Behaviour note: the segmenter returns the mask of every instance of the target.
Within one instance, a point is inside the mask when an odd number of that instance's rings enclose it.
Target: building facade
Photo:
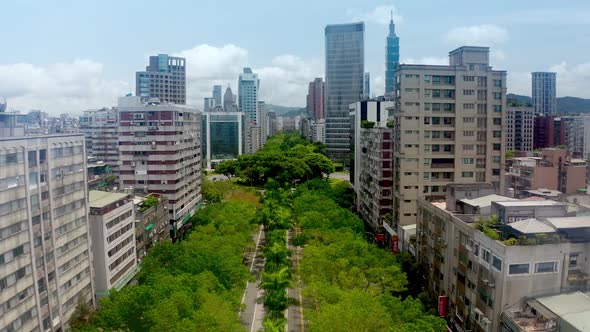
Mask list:
[[[108,296],[111,289],[121,290],[137,273],[137,264],[135,232],[135,224],[134,203],[130,194],[116,193],[93,190],[89,192],[90,209],[89,216],[90,232],[92,240],[92,251],[95,286],[97,297]]]
[[[232,111],[233,107],[236,103],[236,98],[232,91],[229,85],[225,92],[223,98],[223,107],[224,111]]]
[[[429,199],[438,199],[445,196],[446,183],[491,182],[500,193],[503,188],[505,148],[503,133],[506,103],[506,72],[493,70],[489,63],[489,47],[461,47],[449,53],[449,66],[417,65],[399,65],[395,73],[396,87],[394,93],[395,139],[394,154],[394,222],[402,226],[416,223],[416,201],[420,196]]]
[[[586,217],[567,217],[565,204],[551,201],[516,201],[496,195],[492,198],[472,196],[468,199],[456,200],[467,205],[492,204],[491,214],[497,213],[500,217],[495,227],[484,229],[476,223],[491,218],[490,214],[467,214],[441,202],[430,202],[422,198],[418,199],[418,219],[416,244],[417,260],[425,267],[428,290],[433,297],[444,297],[447,304],[441,314],[447,318],[456,331],[514,331],[503,326],[502,321],[511,308],[521,300],[543,295],[575,291],[588,291],[590,267],[585,260],[590,253],[588,249],[590,220]],[[510,221],[502,216],[509,207],[511,215],[519,216]],[[453,190],[451,185],[446,194],[451,194]]]
[[[550,72],[532,72],[532,102],[535,115],[544,116],[557,116],[556,91],[556,73]]]
[[[563,144],[572,152],[575,157],[583,159],[588,159],[590,156],[590,116],[568,116],[560,118],[563,124],[565,135],[564,133],[565,138]]]
[[[160,54],[156,56],[150,56],[148,65],[145,71],[140,71],[136,72],[136,95],[141,97],[143,101],[152,98],[157,98],[164,102],[171,102],[177,104],[186,104],[186,62],[185,58],[177,57],[172,57],[166,54]]]
[[[557,146],[566,144],[566,123],[564,122],[564,118],[551,116],[534,116],[533,141],[533,149],[539,149],[555,147]]]
[[[241,112],[208,112],[203,115],[203,135],[204,139],[203,147],[206,169],[213,169],[219,163],[225,160],[235,159],[243,153],[243,142],[244,132],[243,128],[244,120],[244,114]]]
[[[134,200],[135,212],[135,233],[137,258],[139,264],[154,245],[160,242],[170,240],[170,230],[168,210],[168,198],[164,195],[152,193],[144,197],[135,196]],[[150,198],[157,199],[156,204],[148,204]]]
[[[371,95],[370,72],[366,72],[364,75],[363,92],[363,99],[369,99]]]
[[[169,218],[173,233],[171,237],[175,239],[182,233],[201,202],[201,115],[197,110],[184,106],[162,103],[141,103],[138,97],[124,97],[119,99],[119,137],[121,163],[120,168],[120,181],[122,189],[137,193],[153,193],[165,195],[169,198]]]
[[[203,112],[207,112],[211,110],[216,107],[215,103],[216,103],[215,99],[211,97],[205,97],[204,99]]]
[[[212,96],[214,100],[214,106],[222,106],[222,86],[220,85],[214,85],[213,87]]]
[[[255,125],[259,122],[257,109],[258,105],[259,86],[260,82],[257,74],[252,72],[251,68],[244,68],[242,73],[239,75],[238,88],[238,102],[240,112],[244,113],[247,121],[253,121]]]
[[[533,151],[533,138],[534,116],[534,112],[532,107],[506,107],[506,150],[525,151]]]
[[[119,169],[119,155],[118,132],[118,110],[115,108],[104,108],[99,110],[89,110],[84,112],[80,119],[80,129],[86,138],[86,150],[89,157],[93,157],[96,161],[101,161],[109,165],[114,175],[117,176]]]
[[[59,331],[68,329],[70,318],[80,300],[88,302],[92,308],[95,304],[92,270],[87,198],[85,140],[83,134],[70,134],[19,138],[0,138],[0,228],[0,317],[0,331]]]
[[[385,95],[391,95],[395,88],[395,70],[399,63],[400,54],[399,43],[399,38],[395,32],[395,25],[393,21],[393,17],[392,16],[389,25],[389,33],[386,39],[386,52],[385,56],[386,60],[385,85]]]
[[[307,98],[307,111],[311,118],[316,121],[325,118],[325,112],[324,83],[321,78],[316,78],[315,80],[309,83]]]
[[[325,66],[326,138],[326,150],[329,158],[347,165],[350,161],[349,124],[349,105],[360,100],[363,93],[364,55],[364,22],[350,24],[328,25],[325,29],[325,53],[326,57]]]

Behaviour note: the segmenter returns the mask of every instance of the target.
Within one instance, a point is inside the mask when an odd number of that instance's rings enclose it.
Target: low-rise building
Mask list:
[[[136,196],[134,199],[135,209],[135,231],[137,258],[139,263],[144,258],[151,248],[159,242],[170,240],[170,226],[168,222],[168,200],[166,196],[153,193],[143,197]]]
[[[457,331],[500,331],[502,313],[524,298],[576,291],[588,291],[590,286],[590,265],[587,260],[590,253],[590,217],[569,217],[563,204],[551,201],[515,201],[507,197],[497,196],[491,202],[490,214],[464,214],[451,211],[444,202],[430,202],[422,198],[418,198],[417,260],[426,267],[429,293],[433,296],[440,297],[449,304],[441,310]],[[452,185],[448,185],[447,194],[452,195]]]
[[[106,192],[93,190],[89,192],[90,213],[89,219],[92,242],[92,251],[96,292],[98,297],[107,296],[112,288],[119,290],[129,282],[137,272],[137,258],[136,254],[134,220],[135,222],[134,206],[131,194]]]

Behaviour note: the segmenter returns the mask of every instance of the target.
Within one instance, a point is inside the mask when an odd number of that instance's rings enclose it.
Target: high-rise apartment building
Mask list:
[[[111,168],[113,175],[118,175],[119,167],[119,154],[118,131],[118,110],[115,108],[103,108],[98,110],[86,110],[80,118],[80,130],[85,134],[87,155],[94,158],[97,161],[102,161]]]
[[[257,103],[258,103],[259,87],[260,81],[257,74],[252,72],[251,68],[246,67],[239,76],[238,87],[238,94],[239,110],[244,113],[246,117],[246,121],[254,121],[255,124],[258,124]]]
[[[86,176],[86,157],[83,134],[58,135],[0,139],[0,331],[62,331],[68,329],[68,322],[80,299],[94,306],[94,296],[88,214]]]
[[[503,189],[504,156],[505,148],[503,136],[504,114],[506,106],[506,72],[493,70],[489,64],[489,47],[464,47],[449,52],[449,66],[415,65],[399,65],[395,73],[396,88],[394,92],[395,99],[394,114],[395,118],[394,153],[394,221],[400,225],[416,224],[416,199],[423,197],[429,200],[444,197],[447,183],[491,182],[499,192]]]
[[[370,98],[371,94],[370,81],[370,73],[368,72],[367,71],[364,75],[363,95],[363,99],[367,99]]]
[[[170,224],[173,228],[172,238],[178,238],[178,232],[182,233],[201,201],[201,115],[196,109],[167,103],[143,103],[136,97],[124,97],[119,99],[119,111],[120,181],[121,187],[133,192],[162,194],[168,196]]]
[[[177,104],[186,104],[186,62],[185,58],[177,57],[172,57],[166,54],[160,54],[156,56],[150,56],[149,63],[145,71],[140,71],[136,72],[136,95],[140,97],[144,100],[151,98],[157,98],[164,102],[171,102]]]
[[[268,117],[268,112],[266,109],[266,105],[264,101],[258,101],[257,105],[259,121],[258,126],[260,126],[261,134],[261,141],[259,145],[264,146],[270,134],[269,122]]]
[[[565,134],[564,133],[565,139],[562,144],[567,146],[567,147],[577,158],[588,159],[590,156],[590,116],[567,116],[565,117],[561,117],[561,121],[563,125]]]
[[[395,86],[394,81],[394,73],[396,68],[399,64],[400,53],[399,44],[399,38],[395,32],[395,25],[393,21],[393,13],[389,24],[389,33],[386,39],[386,62],[385,85],[385,94],[388,95],[392,94]]]
[[[216,103],[215,98],[209,97],[205,97],[204,100],[203,112],[207,112],[211,110],[215,107],[216,107]]]
[[[108,296],[111,289],[121,290],[138,272],[137,265],[135,226],[135,218],[133,196],[129,194],[91,190],[89,194],[89,219],[92,241],[92,251],[95,285],[97,297]]]
[[[556,73],[552,72],[532,72],[532,102],[535,115],[546,116],[553,116],[557,115],[556,94]]]
[[[565,123],[561,117],[549,116],[535,116],[533,122],[533,150],[557,146],[566,144],[566,130]]]
[[[532,107],[507,107],[506,112],[506,150],[525,151],[533,151],[533,138],[534,116],[534,112]]]
[[[224,111],[232,111],[233,106],[236,104],[236,98],[232,91],[229,85],[224,94],[223,99],[223,107]]]
[[[222,106],[222,86],[220,85],[214,85],[213,87],[212,96],[214,100],[215,104],[214,106]]]
[[[309,83],[307,99],[307,110],[309,115],[316,121],[325,118],[325,108],[324,87],[324,83],[322,78],[316,78],[315,80]]]
[[[326,140],[326,149],[328,157],[346,165],[350,163],[350,146],[349,137],[350,133],[349,112],[349,105],[362,99],[363,91],[364,67],[364,23],[359,23],[328,25],[325,29],[325,64]]]

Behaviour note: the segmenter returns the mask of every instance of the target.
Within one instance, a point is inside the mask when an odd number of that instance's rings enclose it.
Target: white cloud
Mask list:
[[[506,60],[507,56],[507,55],[504,51],[497,49],[491,49],[490,52],[490,56],[492,60],[498,61],[502,61]],[[493,63],[492,64],[493,66]]]
[[[350,9],[348,11],[348,16],[352,16],[352,20],[378,24],[384,25],[388,25],[390,21],[391,17],[391,13],[393,12],[393,19],[396,24],[403,22],[403,16],[401,16],[395,6],[391,5],[382,5],[378,6],[371,11],[363,13],[359,15],[354,15],[354,13],[358,13],[358,11]]]
[[[506,42],[509,39],[508,32],[504,29],[495,25],[485,24],[486,25],[481,25],[461,27],[453,28],[444,35],[444,40],[449,43],[474,46],[486,46],[498,44]]]
[[[374,96],[379,96],[384,94],[385,92],[385,77],[381,75],[382,76],[371,77],[371,97]]]
[[[448,57],[423,57],[421,58],[402,58],[400,62],[404,64],[418,64],[437,65],[448,65],[449,61]]]
[[[41,109],[55,114],[62,113],[79,113],[85,109],[102,107],[115,104],[118,97],[131,91],[128,82],[106,79],[103,72],[104,66],[100,63],[90,60],[80,59],[70,62],[64,62],[41,66],[25,63],[0,65],[0,95],[7,99],[9,109],[17,109],[25,112],[31,109]]]

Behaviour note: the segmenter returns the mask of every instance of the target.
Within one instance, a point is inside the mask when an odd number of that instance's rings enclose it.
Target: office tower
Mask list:
[[[316,121],[325,118],[325,114],[324,83],[321,78],[316,78],[315,80],[309,83],[307,99],[307,110],[312,119]]]
[[[89,194],[89,222],[92,241],[92,251],[96,297],[108,296],[111,289],[120,290],[135,276],[138,271],[135,234],[135,218],[133,196],[129,194],[91,190]]]
[[[350,24],[328,25],[325,29],[325,47],[326,61],[325,66],[326,70],[325,74],[326,124],[326,145],[328,157],[347,166],[350,160],[350,146],[349,137],[350,133],[349,112],[349,105],[360,100],[363,93],[364,55],[364,22]]]
[[[244,114],[241,112],[225,112],[209,112],[203,115],[203,120],[204,124],[203,128],[204,134],[203,136],[206,142],[204,151],[207,169],[213,169],[216,165],[225,160],[235,159],[243,153],[243,144],[244,130],[243,126],[244,122]]]
[[[257,74],[253,73],[251,69],[246,67],[239,76],[238,87],[238,96],[239,110],[244,113],[246,117],[246,121],[254,121],[254,124],[257,124],[259,120],[257,114],[257,106],[260,82]]]
[[[225,93],[224,92],[223,103],[223,107],[224,111],[232,111],[233,105],[236,104],[236,98],[234,94],[232,92],[231,88],[228,86]]]
[[[490,182],[498,192],[503,192],[505,147],[502,131],[504,114],[506,106],[506,72],[493,70],[489,63],[489,47],[464,47],[449,52],[449,66],[415,65],[401,64],[395,72],[396,81],[394,116],[395,129],[394,168],[394,222],[403,225],[416,224],[416,199],[421,198],[432,200],[444,198],[447,183]]]
[[[215,104],[214,106],[222,106],[222,86],[220,85],[214,85],[213,87],[212,96],[214,100]]]
[[[400,53],[399,44],[399,37],[395,33],[395,25],[393,21],[393,16],[391,12],[391,19],[389,25],[389,34],[386,39],[386,62],[385,85],[385,94],[389,95],[393,93],[395,84],[394,79],[394,73],[396,68],[399,64]]]
[[[370,85],[370,73],[368,72],[367,71],[364,75],[363,95],[363,99],[369,99],[371,94]]]
[[[534,112],[532,107],[507,107],[506,112],[506,150],[525,151],[533,151],[533,138],[534,116]]]
[[[68,322],[81,298],[94,307],[94,294],[90,254],[90,238],[87,215],[86,158],[84,146],[84,135],[80,134],[56,135],[15,138],[11,137],[0,138],[0,249],[0,331],[55,331],[68,329]]]
[[[186,104],[186,62],[185,58],[167,56],[167,54],[160,54],[156,56],[150,56],[149,63],[145,71],[140,71],[136,72],[136,95],[141,97],[143,101],[152,98],[157,98],[164,102],[171,102],[177,104]]]
[[[170,103],[159,103],[155,102],[143,103],[136,97],[121,97],[119,101],[119,113],[120,179],[121,188],[131,192],[164,194],[169,198],[169,218],[172,229],[171,237],[175,239],[182,235],[190,218],[194,213],[201,201],[201,114],[196,109]]]
[[[203,112],[207,112],[216,107],[215,103],[216,103],[215,99],[211,97],[205,97],[204,99],[204,103]]]
[[[557,115],[556,94],[556,73],[552,72],[532,72],[532,101],[535,115],[544,116],[553,116]]]
[[[113,174],[118,176],[119,166],[118,120],[118,110],[115,108],[103,108],[98,110],[88,110],[84,112],[79,121],[80,125],[80,131],[85,134],[87,155],[97,161],[101,161],[109,166]]]

